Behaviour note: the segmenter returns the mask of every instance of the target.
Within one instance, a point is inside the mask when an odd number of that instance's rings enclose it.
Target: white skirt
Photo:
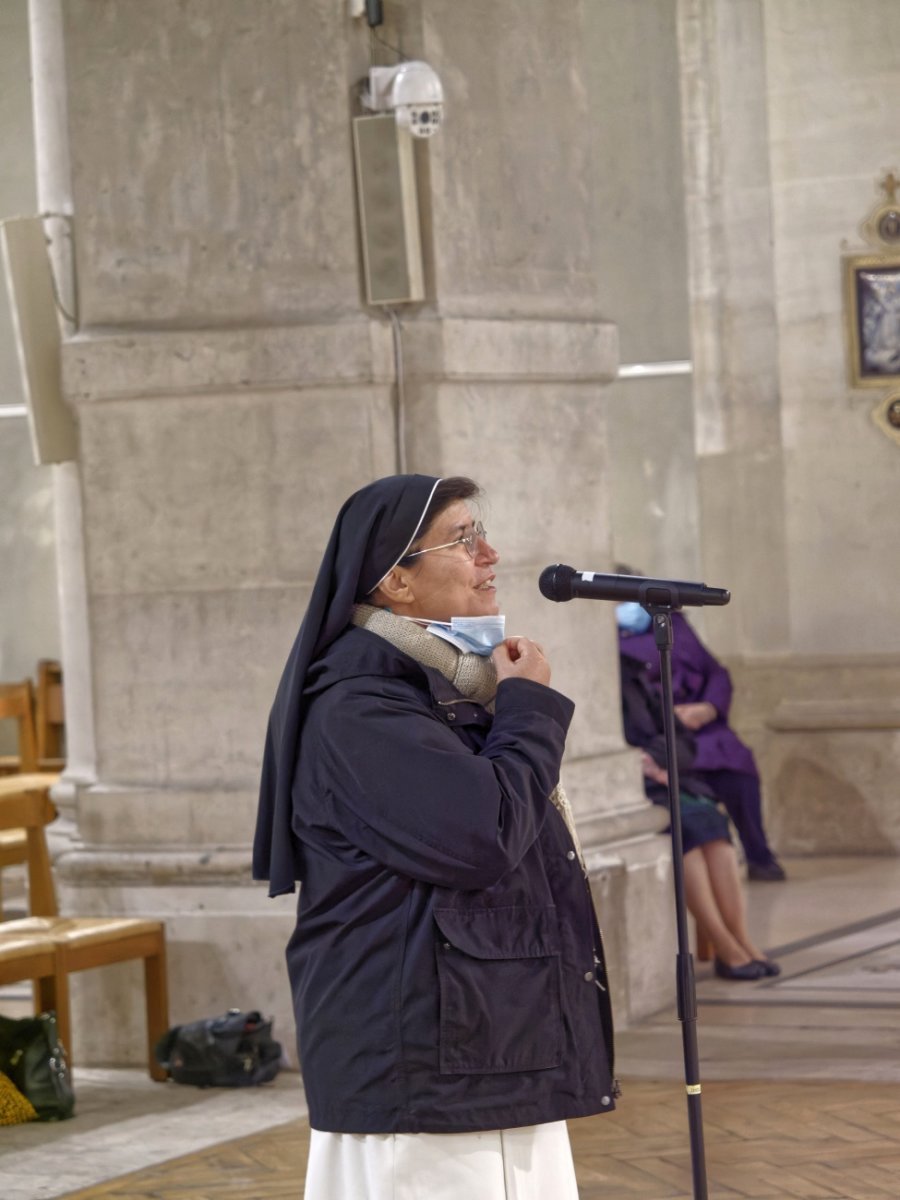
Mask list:
[[[304,1200],[549,1200],[579,1200],[566,1122],[561,1121],[505,1130],[449,1134],[343,1134],[311,1130],[309,1155]]]

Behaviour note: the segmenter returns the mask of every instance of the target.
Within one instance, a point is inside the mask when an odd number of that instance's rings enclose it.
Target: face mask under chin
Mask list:
[[[474,617],[453,617],[450,622],[429,622],[426,627],[429,631],[447,641],[463,652],[489,656],[492,650],[505,639],[505,615],[499,614]]]

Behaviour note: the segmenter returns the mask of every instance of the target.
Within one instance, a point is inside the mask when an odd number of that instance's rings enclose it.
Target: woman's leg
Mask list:
[[[739,966],[748,963],[754,956],[729,929],[719,908],[707,864],[706,852],[709,846],[720,845],[729,849],[733,858],[734,852],[729,842],[720,841],[705,844],[686,853],[683,860],[686,904],[694,918],[706,931],[713,944],[717,957],[728,966]]]
[[[746,902],[734,848],[729,841],[717,840],[705,844],[699,848],[703,855],[708,880],[715,905],[723,923],[734,940],[739,943],[746,955],[755,960],[763,960],[765,956],[752,941],[746,923]]]
[[[770,867],[778,861],[768,842],[763,822],[760,784],[758,776],[727,770],[706,770],[695,772],[709,787],[716,799],[723,803],[740,837],[749,867]]]

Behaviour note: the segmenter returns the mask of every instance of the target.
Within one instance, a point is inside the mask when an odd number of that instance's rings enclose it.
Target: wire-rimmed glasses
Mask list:
[[[464,546],[470,558],[475,557],[479,540],[486,541],[487,537],[486,531],[481,521],[476,521],[470,531],[452,542],[430,547],[405,555],[404,559],[415,557],[434,551],[452,547],[458,545]]]

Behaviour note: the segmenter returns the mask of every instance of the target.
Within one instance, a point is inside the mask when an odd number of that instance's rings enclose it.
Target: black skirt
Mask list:
[[[716,840],[730,841],[729,820],[714,801],[682,790],[679,796],[683,850],[685,854],[698,847]],[[653,802],[668,809],[668,799],[663,797],[654,797]]]

